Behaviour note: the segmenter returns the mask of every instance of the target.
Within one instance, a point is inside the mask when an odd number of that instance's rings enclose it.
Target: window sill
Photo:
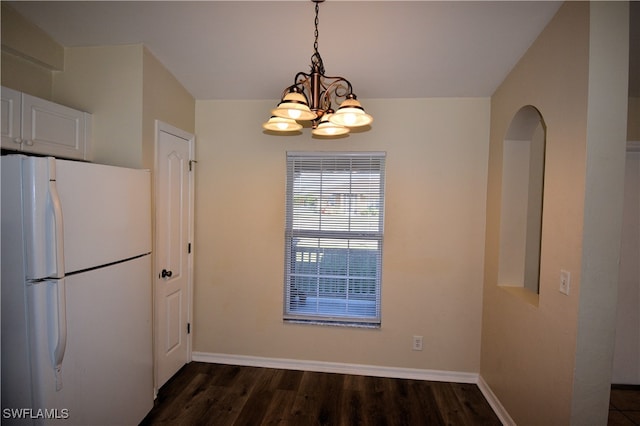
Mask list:
[[[381,324],[364,323],[343,321],[332,321],[314,320],[292,319],[286,319],[282,320],[287,324],[297,324],[308,325],[325,326],[349,328],[381,329]]]
[[[508,293],[513,295],[522,300],[535,307],[539,307],[539,294],[535,293],[532,291],[523,287],[507,286],[498,286],[502,289]]]

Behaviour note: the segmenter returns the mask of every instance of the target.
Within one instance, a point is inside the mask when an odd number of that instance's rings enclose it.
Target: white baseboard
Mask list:
[[[272,358],[199,352],[192,352],[192,360],[201,362],[248,366],[297,370],[370,376],[448,382],[477,384],[479,375],[475,373],[435,370],[416,369],[340,363],[276,358]]]
[[[480,375],[478,378],[477,384],[480,390],[487,401],[504,426],[516,426],[515,422],[510,416],[495,394],[493,392],[489,386]]]

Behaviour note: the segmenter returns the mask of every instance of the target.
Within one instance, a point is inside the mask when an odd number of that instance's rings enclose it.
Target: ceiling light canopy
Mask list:
[[[284,89],[281,101],[271,112],[271,118],[262,125],[264,129],[277,134],[284,134],[299,131],[303,127],[299,122],[311,122],[312,134],[321,137],[333,137],[345,135],[353,128],[367,126],[373,121],[372,115],[367,114],[353,92],[351,82],[340,76],[334,77],[326,76],[322,59],[318,50],[318,20],[319,4],[325,0],[312,0],[315,4],[315,31],[314,52],[311,58],[311,73],[298,72],[294,79],[294,84]],[[333,102],[337,103],[342,100],[337,110],[333,111]]]

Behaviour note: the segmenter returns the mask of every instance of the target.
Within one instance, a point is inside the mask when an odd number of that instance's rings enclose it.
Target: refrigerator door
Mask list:
[[[13,171],[6,174],[8,181],[2,189],[22,191],[22,217],[13,219],[18,227],[24,223],[24,239],[26,246],[25,269],[26,279],[62,278],[66,274],[105,265],[151,252],[150,171],[55,159],[51,157],[32,157],[21,155],[2,156],[2,166]]]
[[[64,219],[64,234],[65,268],[67,274],[133,257],[151,252],[151,225],[150,191],[151,180],[149,171],[63,160],[56,160],[56,170],[57,188],[61,202]]]
[[[1,233],[1,310],[1,330],[0,334],[2,351],[1,360],[1,407],[28,407],[31,400],[30,388],[29,386],[31,374],[29,362],[26,303],[25,298],[25,246],[22,222],[22,191],[20,178],[22,167],[21,161],[11,160],[4,155],[1,159],[1,201],[0,205]]]
[[[126,262],[73,275],[66,278],[66,298],[67,344],[60,375],[63,386],[57,390],[55,370],[52,366],[50,323],[41,312],[46,312],[55,289],[54,282],[29,286],[28,291],[29,307],[35,318],[31,330],[33,355],[32,360],[34,408],[49,409],[55,418],[46,420],[44,424],[85,425],[138,425],[153,406],[153,388],[150,256],[146,255]]]

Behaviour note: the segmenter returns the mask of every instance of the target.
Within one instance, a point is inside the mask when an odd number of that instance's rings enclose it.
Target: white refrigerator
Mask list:
[[[2,424],[137,425],[153,406],[153,394],[150,177],[149,171],[24,155],[6,155],[1,157],[1,380]]]

